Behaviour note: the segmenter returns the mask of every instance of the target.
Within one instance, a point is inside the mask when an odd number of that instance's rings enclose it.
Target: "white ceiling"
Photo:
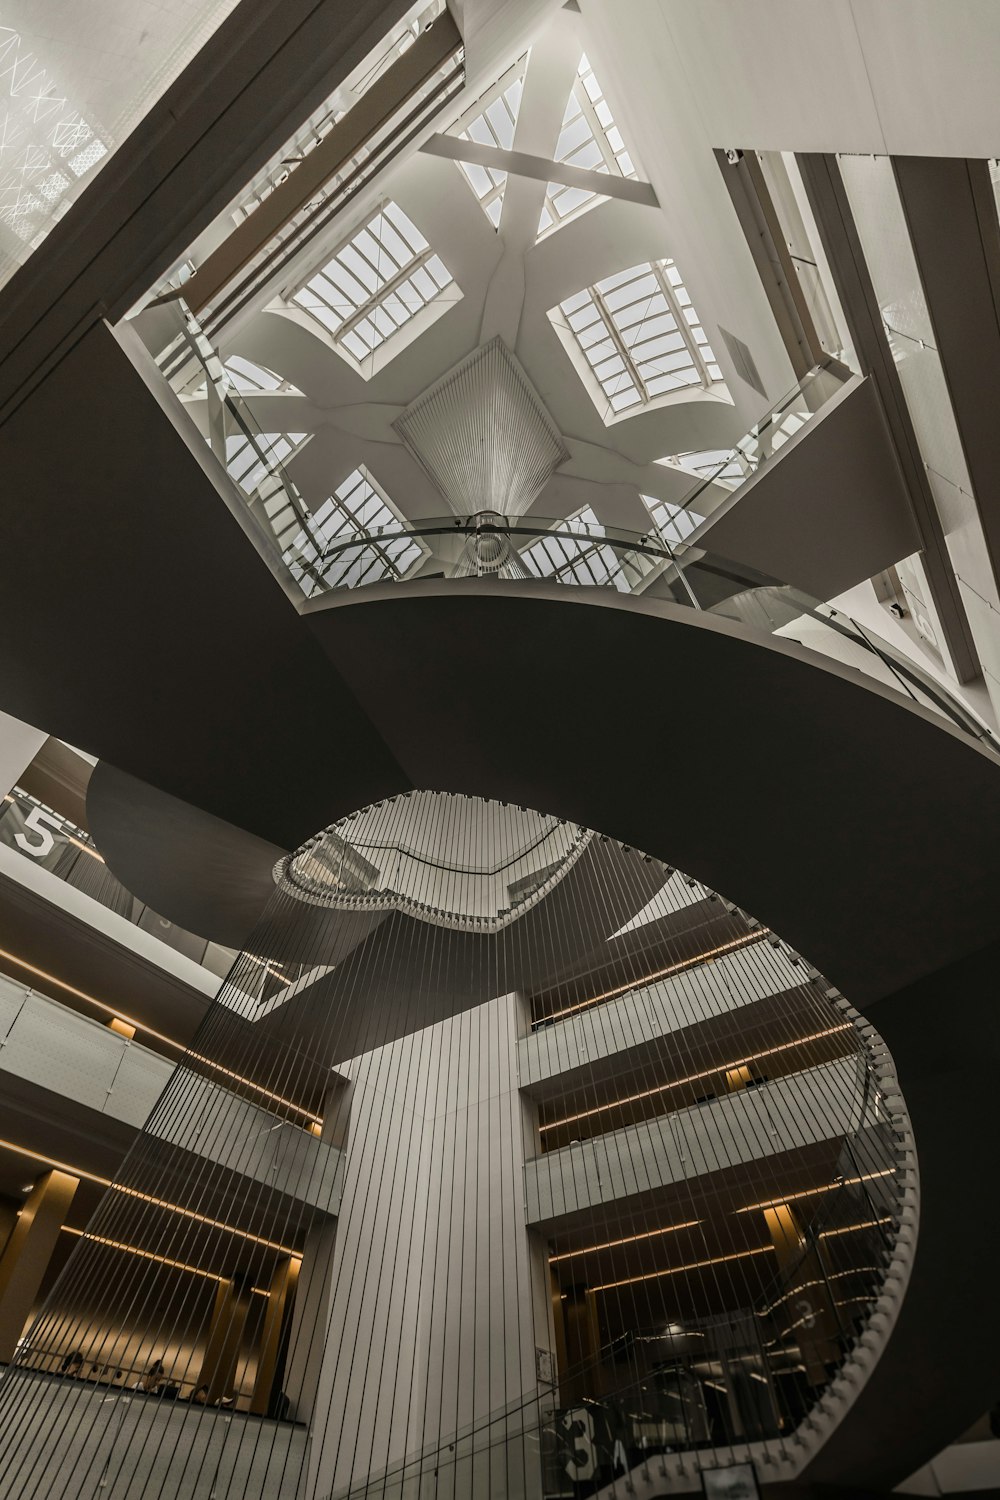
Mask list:
[[[391,427],[400,411],[478,346],[499,335],[514,352],[560,430],[570,455],[533,506],[535,514],[562,516],[589,504],[606,524],[648,529],[639,492],[676,500],[692,488],[692,477],[654,462],[665,455],[731,446],[770,404],[735,375],[716,327],[720,322],[750,347],[772,401],[793,385],[793,375],[716,161],[687,93],[670,105],[657,85],[639,100],[622,47],[621,7],[598,4],[594,16],[549,6],[532,38],[514,149],[552,159],[581,53],[586,50],[625,138],[657,190],[660,208],[609,199],[535,243],[546,184],[523,177],[508,177],[499,232],[493,229],[457,163],[417,151],[380,180],[380,192],[397,202],[444,260],[462,293],[461,299],[367,381],[335,351],[322,329],[291,319],[276,301],[240,327],[222,353],[246,355],[291,381],[301,394],[250,398],[263,429],[315,433],[289,467],[307,502],[316,507],[357,464],[365,463],[405,516],[441,515],[448,508]],[[733,405],[701,392],[681,392],[672,404],[647,409],[607,427],[548,320],[547,311],[586,285],[644,260],[674,256],[723,369]],[[539,14],[538,3],[508,7],[507,50],[497,49],[487,75],[481,69],[454,118],[523,52],[524,16]],[[308,267],[317,268],[365,216],[360,208],[334,226]]]

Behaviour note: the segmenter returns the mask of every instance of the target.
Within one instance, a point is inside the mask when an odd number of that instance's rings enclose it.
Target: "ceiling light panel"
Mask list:
[[[583,358],[576,361],[606,421],[687,389],[712,390],[727,396],[720,367],[673,259],[638,264],[583,289],[548,314],[566,344]]]
[[[367,362],[428,308],[456,300],[460,294],[445,264],[405,213],[394,203],[387,200],[291,298],[291,304],[309,315],[332,336],[334,346],[365,374]]]
[[[481,96],[447,133],[458,138],[504,150],[512,150],[521,98],[527,59],[526,54],[506,72],[485,94]],[[499,224],[507,176],[506,172],[472,163],[458,162],[458,166],[487,216],[496,228]]]
[[[585,53],[581,59],[565,113],[554,159],[563,164],[633,179],[638,177],[633,157],[628,150],[588,59]],[[603,200],[598,194],[583,189],[549,182],[538,228],[538,238]]]

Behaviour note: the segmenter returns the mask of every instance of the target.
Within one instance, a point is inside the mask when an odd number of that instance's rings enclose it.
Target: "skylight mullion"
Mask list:
[[[692,358],[693,365],[698,374],[701,383],[707,390],[713,382],[705,361],[702,357],[684,310],[677,297],[676,292],[665,272],[664,263],[656,262],[653,267],[657,280],[674,317],[677,328]],[[686,306],[691,307],[690,298]]]
[[[592,294],[604,322],[627,371],[630,375],[638,391],[644,391],[643,383],[626,344],[623,339],[612,314],[608,309],[602,293],[594,287]],[[610,396],[615,393],[605,391]]]

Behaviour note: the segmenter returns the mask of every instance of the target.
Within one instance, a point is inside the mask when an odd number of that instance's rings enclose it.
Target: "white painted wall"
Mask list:
[[[759,999],[802,985],[805,971],[793,965],[784,952],[763,941],[662,980],[531,1033],[518,1041],[518,1071],[523,1088],[635,1046],[650,1042]]]
[[[858,1061],[853,1057],[832,1062],[751,1090],[731,1095],[554,1151],[526,1163],[525,1177],[526,1214],[529,1223],[548,1223],[562,1215],[685,1181],[735,1165],[765,1160],[770,1156],[846,1135],[875,1123],[873,1115],[862,1117],[856,1085]]]
[[[0,796],[6,795],[17,783],[20,777],[48,738],[48,734],[24,723],[8,714],[0,712]]]

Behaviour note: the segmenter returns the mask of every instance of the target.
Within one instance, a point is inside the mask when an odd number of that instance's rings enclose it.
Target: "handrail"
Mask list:
[[[374,577],[359,584],[342,584],[334,578],[336,561],[364,549],[368,542],[394,539],[424,542],[423,555],[434,538],[453,539],[464,544],[460,558],[438,554],[433,561],[443,567],[445,577],[477,576],[498,583],[557,583],[578,586],[613,587],[688,607],[775,633],[795,619],[808,619],[878,660],[889,674],[891,685],[918,703],[929,699],[935,709],[990,750],[1000,754],[993,731],[931,674],[848,615],[762,572],[714,555],[691,541],[671,545],[659,532],[637,533],[598,523],[533,516],[508,518],[489,511],[473,514],[431,518],[421,523],[374,527],[369,534],[331,543],[314,564],[314,575],[323,580],[320,592],[339,593],[384,581]],[[544,573],[530,568],[525,558],[532,549],[549,540],[570,544],[566,562]],[[572,567],[586,551],[604,553],[604,576],[582,581]],[[507,543],[499,564],[491,544],[489,564],[470,574],[481,537]],[[814,632],[802,645],[822,653],[821,632]],[[393,582],[399,589],[427,573],[422,563],[421,572]],[[749,621],[744,617],[749,600],[759,618]],[[781,618],[775,618],[775,604],[780,605]]]

